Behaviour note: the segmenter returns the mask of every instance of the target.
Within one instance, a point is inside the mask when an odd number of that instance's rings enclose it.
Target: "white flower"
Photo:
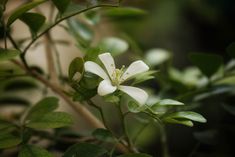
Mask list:
[[[116,69],[115,65],[114,60],[110,53],[104,53],[99,55],[99,58],[103,64],[106,70],[103,70],[97,63],[90,61],[85,62],[85,71],[90,72],[99,76],[104,79],[99,84],[98,89],[98,93],[100,96],[104,96],[112,93],[116,91],[116,90],[120,90],[125,93],[132,97],[134,99],[141,105],[145,104],[146,101],[148,97],[148,94],[143,90],[139,88],[128,86],[121,85],[123,82],[135,75],[149,70],[149,68],[144,62],[140,60],[136,61],[129,65],[129,66],[124,72],[124,66],[120,69]]]

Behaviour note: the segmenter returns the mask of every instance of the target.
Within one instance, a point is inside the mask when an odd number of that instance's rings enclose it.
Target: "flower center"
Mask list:
[[[123,65],[121,69],[115,69],[112,74],[112,84],[115,86],[119,86],[121,82],[121,78],[124,72],[124,70],[125,66]]]

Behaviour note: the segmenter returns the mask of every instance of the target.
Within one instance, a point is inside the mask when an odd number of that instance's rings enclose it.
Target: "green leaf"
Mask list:
[[[84,89],[93,89],[97,87],[100,81],[99,77],[96,75],[91,73],[85,72],[87,73],[84,73],[83,77],[79,83]],[[76,89],[79,90],[80,92],[80,89]]]
[[[120,98],[118,96],[111,94],[109,95],[107,95],[103,97],[105,101],[105,102],[116,103],[116,105],[119,101],[120,103]]]
[[[24,22],[30,29],[32,33],[32,34],[36,34],[42,26],[44,23],[46,18],[42,15],[37,13],[24,13],[20,18],[20,20]]]
[[[97,61],[98,56],[100,53],[101,52],[99,48],[89,48],[86,53],[84,59],[86,61],[95,61],[93,62]]]
[[[164,107],[179,106],[184,105],[184,103],[174,100],[170,99],[162,99],[164,100],[160,100],[155,103],[150,107],[152,112],[156,114],[164,113],[166,109],[162,108]]]
[[[179,112],[173,113],[167,116],[167,118],[176,119],[186,119],[198,122],[205,123],[206,121],[206,119],[201,115],[195,112],[187,111],[181,111],[183,112]]]
[[[53,155],[46,150],[36,146],[30,145],[23,145],[20,150],[19,155],[18,153],[18,157],[53,157]]]
[[[191,53],[189,57],[191,62],[199,68],[203,74],[204,74],[208,77],[210,77],[218,71],[221,66],[222,68],[223,62],[223,60],[221,56],[212,54],[195,53]]]
[[[116,141],[115,140],[111,132],[105,129],[99,128],[95,130],[92,134],[95,138],[101,141],[112,142]]]
[[[129,111],[133,113],[137,113],[142,111],[146,109],[146,106],[142,105],[144,106],[140,106],[137,102],[133,101],[128,102],[128,105],[127,106]]]
[[[66,9],[63,13],[61,17],[64,17],[72,15],[82,11],[82,10],[87,9],[87,6],[84,5],[71,2],[71,4],[70,2]]]
[[[11,80],[7,81],[6,86],[5,84],[4,89],[5,93],[6,91],[8,92],[19,91],[26,90],[35,89],[37,86],[38,88],[37,84],[30,79],[31,80],[25,79],[13,79],[15,80]]]
[[[184,105],[184,103],[171,99],[162,99],[164,100],[160,100],[157,104],[157,105],[164,106],[173,106]]]
[[[118,7],[120,8],[115,8],[109,9],[105,11],[105,15],[110,16],[108,17],[123,18],[129,17],[127,18],[133,17],[137,17],[141,16],[146,15],[146,11],[142,10],[142,9],[127,7]]]
[[[7,105],[7,106],[11,105],[15,105],[20,106],[18,105],[23,106],[29,106],[29,104],[30,104],[28,100],[25,99],[14,95],[12,96],[8,95],[10,96],[5,95],[7,96],[1,96],[0,99],[0,105]]]
[[[52,0],[52,1],[59,11],[60,13],[64,13],[67,8],[69,5],[71,1],[72,0]]]
[[[16,129],[18,129],[16,128],[18,127],[13,124],[7,121],[1,120],[0,118],[0,134],[4,134],[9,133]]]
[[[98,11],[96,10],[91,10],[89,11],[88,11],[84,13],[84,21],[85,19],[87,23],[91,25],[95,25],[94,26],[100,22],[101,17]]]
[[[74,59],[73,59],[69,66],[69,79],[72,80],[73,80],[74,74],[75,76],[76,72],[78,72],[82,75],[84,71],[84,60],[82,58],[78,57]]]
[[[67,149],[64,155],[62,156],[65,157],[99,157],[105,154],[106,152],[107,154],[107,150],[106,150],[100,146],[92,144],[86,143],[78,143],[80,144],[76,144]]]
[[[156,66],[161,64],[170,59],[171,55],[170,52],[166,51],[168,50],[160,49],[152,49],[148,51],[147,52],[145,58],[146,62],[151,66]]]
[[[7,27],[8,27],[15,21],[19,18],[26,12],[45,2],[48,0],[37,0],[29,3],[27,3],[19,7],[15,10],[13,12],[8,19],[7,23]]]
[[[193,126],[193,122],[189,120],[181,120],[169,118],[164,118],[163,121],[166,122],[170,123],[177,124],[185,125],[191,127]]]
[[[76,39],[78,44],[83,48],[85,48],[89,47],[90,44],[93,39],[94,35],[93,29],[92,31],[89,26],[83,23],[77,19],[75,18],[71,18],[67,20],[68,27],[69,27],[68,31],[71,32],[71,33],[75,38]]]
[[[150,70],[149,71],[138,74],[130,78],[130,79],[134,78],[134,80],[132,84],[133,85],[135,85],[151,79],[154,79],[156,77],[152,76],[158,71]]]
[[[12,59],[20,55],[20,52],[17,50],[5,49],[1,49],[0,47],[0,61],[3,61]]]
[[[128,46],[127,42],[119,38],[113,37],[109,37],[104,39],[99,43],[100,51],[105,52],[109,52],[113,55],[111,56],[116,56],[121,54],[128,50]]]
[[[53,97],[49,97],[45,98],[40,101],[34,106],[31,109],[28,113],[27,117],[25,118],[31,120],[33,119],[36,119],[41,117],[48,113],[49,113],[53,111],[57,108],[58,108],[58,102],[59,100],[57,98]]]
[[[80,88],[77,88],[76,91],[73,96],[73,100],[76,101],[81,101],[79,102],[86,100],[87,100],[93,97],[97,94],[97,90],[95,89],[87,89],[80,86]]]
[[[0,134],[0,148],[7,148],[15,146],[21,143],[21,139],[18,137],[14,136],[10,134]]]
[[[141,153],[129,153],[131,154],[127,154],[116,156],[119,157],[152,157],[152,156],[147,154]]]
[[[233,58],[235,58],[235,42],[231,43],[226,49],[226,52]]]
[[[53,113],[48,113],[46,114],[31,120],[26,124],[27,127],[37,129],[45,129],[56,128],[65,127],[71,125],[72,125],[73,121],[72,116],[68,114],[63,112],[51,112]]]

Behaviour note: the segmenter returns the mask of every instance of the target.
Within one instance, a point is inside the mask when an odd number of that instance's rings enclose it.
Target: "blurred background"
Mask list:
[[[126,53],[117,58],[122,62],[130,62],[133,53],[144,55],[149,50],[155,48],[165,49],[173,54],[173,65],[181,70],[191,65],[188,58],[189,52],[199,52],[217,54],[222,55],[225,63],[230,59],[225,51],[227,46],[235,41],[235,0],[124,0],[120,5],[141,8],[147,12],[142,16],[127,18],[103,18],[101,23],[96,28],[96,35],[97,41],[104,36],[112,35],[122,37],[128,37],[128,41],[135,41],[136,47],[128,52],[129,60],[126,59]],[[202,105],[197,111],[203,115],[209,122],[205,124],[196,125],[192,128],[176,125],[166,125],[167,136],[167,140],[171,157],[235,157],[234,149],[235,131],[235,115],[229,113],[221,107],[221,102],[220,95],[205,100]],[[82,55],[82,52],[76,46],[74,40],[63,28],[59,27],[52,31],[53,39],[68,39],[71,43],[67,46],[58,46],[60,53],[60,58],[62,65],[63,74],[67,75],[68,65],[74,57]],[[150,125],[139,135],[139,144],[146,152],[146,150],[157,157],[161,155],[161,145],[158,136],[158,127]],[[31,49],[32,53],[27,53],[31,64],[35,64],[40,66],[47,72],[46,61],[43,59],[45,54],[40,52],[44,51],[43,46]],[[22,22],[17,21],[14,26],[13,30],[15,39],[29,36],[29,32],[23,32],[27,28]],[[19,5],[19,1],[10,0],[8,6],[10,11]],[[147,85],[154,87],[157,94],[160,89],[158,82],[147,82]],[[42,4],[41,8],[46,15],[50,7]],[[226,101],[234,105],[235,97],[227,97]]]
[[[144,52],[153,48],[161,48],[166,49],[174,54],[173,64],[180,69],[184,69],[186,67],[191,65],[188,58],[188,54],[191,52],[199,52],[217,54],[222,55],[225,63],[230,59],[226,52],[226,48],[235,40],[235,0],[156,0],[152,1],[146,0],[130,1],[126,0],[124,5],[135,6],[148,11],[147,15],[142,18],[134,18],[130,20],[120,19],[116,22],[118,27],[137,41],[138,44]],[[235,155],[234,151],[235,129],[235,117],[223,109],[220,102],[223,96],[219,95],[211,98],[203,102],[202,106],[199,108],[199,112],[208,119],[208,123],[204,125],[197,125],[193,128],[189,128],[182,126],[167,125],[167,134],[170,154],[174,157],[232,157]],[[156,150],[160,151],[160,144],[153,141],[154,144],[147,148],[154,154]],[[225,100],[234,106],[235,99],[234,95]],[[211,64],[209,60],[207,64]]]

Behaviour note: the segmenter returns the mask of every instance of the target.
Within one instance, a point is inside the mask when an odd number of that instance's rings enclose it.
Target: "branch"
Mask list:
[[[12,62],[19,66],[23,69],[30,75],[35,78],[43,84],[50,88],[54,93],[58,95],[69,105],[74,109],[74,111],[81,115],[89,124],[95,128],[105,128],[104,124],[98,119],[85,107],[78,103],[73,102],[70,97],[67,96],[59,87],[52,84],[46,79],[34,71],[30,71],[30,70],[25,68],[21,63],[15,60],[12,60]],[[124,153],[126,153],[130,152],[129,147],[128,149],[126,145],[119,143],[117,145],[118,150]]]
[[[52,50],[50,46],[51,42],[51,38],[49,32],[47,32],[45,38],[44,37],[45,41],[45,50],[47,63],[49,76],[50,81],[54,84],[57,85],[59,84],[59,82],[56,71],[54,60],[53,54]]]
[[[113,5],[101,4],[103,5],[98,5],[87,8],[74,13],[70,15],[64,17],[60,19],[54,23],[42,32],[37,36],[27,45],[23,51],[23,56],[25,56],[27,51],[37,39],[38,39],[42,36],[49,31],[58,24],[67,19],[74,16],[87,11],[95,8],[106,7],[118,7],[117,5]]]

